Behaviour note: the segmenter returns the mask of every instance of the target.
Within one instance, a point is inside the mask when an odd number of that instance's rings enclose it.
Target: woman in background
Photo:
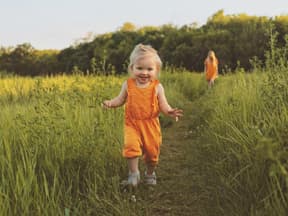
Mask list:
[[[205,72],[206,79],[208,83],[208,87],[212,87],[214,83],[214,81],[218,76],[218,60],[215,55],[215,52],[211,50],[208,53],[208,55],[205,60],[204,63],[204,74]]]

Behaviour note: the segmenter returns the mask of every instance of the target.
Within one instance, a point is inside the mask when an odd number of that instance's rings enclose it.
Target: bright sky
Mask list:
[[[30,43],[37,49],[63,49],[73,44],[78,39],[85,36],[89,32],[96,34],[100,34],[115,31],[126,22],[132,22],[138,27],[148,26],[146,25],[158,26],[169,23],[179,26],[196,22],[200,25],[204,24],[210,16],[219,10],[223,8],[226,15],[231,14],[247,13],[248,15],[252,15],[273,17],[279,15],[288,15],[288,0],[210,0],[141,0],[71,0],[0,0],[0,46],[14,46],[26,42]]]

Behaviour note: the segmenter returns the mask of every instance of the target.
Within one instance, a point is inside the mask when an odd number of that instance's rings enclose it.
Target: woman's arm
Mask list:
[[[164,89],[162,85],[160,83],[157,88],[158,101],[160,109],[160,111],[167,115],[176,119],[177,122],[178,118],[179,117],[183,116],[183,110],[177,108],[173,108],[169,105],[165,95]]]
[[[103,102],[103,106],[106,108],[115,108],[121,106],[126,102],[127,94],[127,81],[125,81],[122,86],[121,90],[118,96],[110,100],[106,100]]]

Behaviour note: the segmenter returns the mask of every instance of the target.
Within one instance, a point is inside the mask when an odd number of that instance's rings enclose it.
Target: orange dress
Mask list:
[[[159,162],[158,161],[160,150],[160,145],[162,141],[161,128],[160,129],[159,114],[160,112],[156,90],[159,81],[157,80],[152,81],[149,86],[145,88],[141,88],[137,87],[134,79],[130,78],[127,81],[127,98],[125,106],[125,115],[124,138],[124,143],[123,156],[127,158],[131,158],[136,157],[143,155],[146,164],[155,165]]]
[[[204,63],[206,68],[206,79],[207,81],[214,80],[217,78],[218,74],[217,68],[218,66],[218,60],[216,59],[215,58],[216,62],[214,63],[212,62],[208,59],[206,59]]]

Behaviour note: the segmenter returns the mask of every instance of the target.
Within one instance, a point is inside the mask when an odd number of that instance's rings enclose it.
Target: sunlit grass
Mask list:
[[[265,212],[269,212],[267,215],[285,215],[288,195],[285,188],[288,186],[287,163],[287,144],[288,139],[287,134],[288,116],[287,101],[287,77],[281,76],[280,83],[286,83],[284,87],[277,91],[275,86],[281,85],[277,81],[271,84],[270,73],[268,70],[267,73],[261,73],[245,74],[240,72],[233,75],[229,75],[221,78],[213,90],[206,95],[203,107],[206,111],[206,128],[205,135],[207,143],[202,146],[203,157],[209,158],[209,160],[203,161],[203,166],[209,167],[208,171],[213,176],[215,187],[213,188],[216,202],[223,215],[266,215]]]
[[[127,171],[126,162],[121,155],[123,135],[123,108],[108,110],[104,110],[101,106],[101,102],[118,94],[125,77],[101,76],[58,76],[49,78],[26,78],[18,77],[1,78],[0,83],[0,104],[1,108],[0,119],[0,171],[1,175],[0,184],[0,215],[61,215],[68,212],[78,215],[130,215],[134,207],[128,202],[123,201],[119,188],[121,178],[126,177]],[[183,75],[192,82],[202,77],[183,72],[182,76],[163,74],[163,84],[167,90],[167,95],[174,106],[182,106],[185,96],[181,93],[185,87],[182,79]],[[162,118],[163,122],[170,121],[166,118]],[[177,83],[173,82],[176,77]]]
[[[119,188],[119,183],[127,174],[126,162],[121,155],[123,135],[123,108],[106,110],[101,107],[101,101],[118,95],[123,81],[128,77],[98,76],[57,76],[44,78],[23,78],[19,77],[1,78],[0,83],[0,195],[0,215],[62,215],[66,214],[79,215],[145,215],[147,205],[144,201],[133,204],[123,196]],[[187,103],[197,104],[197,121],[189,123],[195,128],[199,128],[196,135],[200,137],[200,145],[192,151],[199,153],[199,163],[207,173],[200,173],[209,184],[199,183],[201,190],[209,190],[213,201],[214,208],[223,215],[285,215],[287,204],[287,196],[288,176],[287,171],[288,109],[287,76],[282,73],[277,74],[258,72],[247,74],[240,72],[219,77],[213,89],[208,89],[203,75],[181,71],[170,73],[164,71],[161,75],[161,82],[164,87],[169,103],[174,107],[189,109]],[[173,124],[173,120],[161,115],[161,123],[164,128]]]

